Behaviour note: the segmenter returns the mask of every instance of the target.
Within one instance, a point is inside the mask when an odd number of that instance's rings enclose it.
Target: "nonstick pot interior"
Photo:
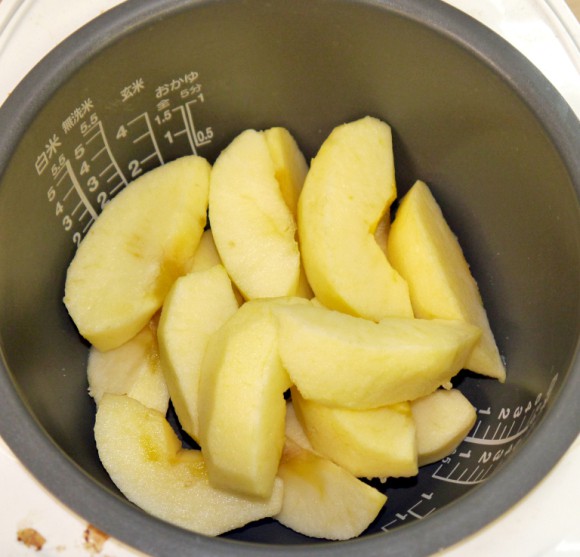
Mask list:
[[[195,1],[131,0],[88,25],[49,55],[23,82],[0,111],[0,341],[3,367],[0,377],[0,432],[23,462],[58,498],[95,525],[133,546],[154,555],[353,555],[424,555],[453,543],[500,515],[543,477],[579,432],[580,370],[576,359],[580,324],[579,124],[574,114],[546,80],[510,46],[472,19],[436,1],[247,0]],[[379,117],[393,126],[398,191],[402,195],[417,178],[430,184],[465,251],[479,285],[509,375],[506,384],[464,373],[455,382],[478,409],[478,422],[467,439],[450,458],[424,468],[416,479],[375,484],[389,495],[389,503],[363,538],[348,542],[315,542],[267,520],[213,540],[171,526],[142,513],[121,496],[99,463],[93,439],[94,405],[88,396],[85,370],[88,347],[79,337],[62,303],[65,271],[77,245],[106,201],[137,175],[181,155],[197,153],[211,160],[243,129],[286,126],[310,159],[333,126],[368,114]]]

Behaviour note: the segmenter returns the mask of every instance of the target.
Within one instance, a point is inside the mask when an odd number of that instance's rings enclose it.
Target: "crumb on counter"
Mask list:
[[[40,551],[43,547],[46,542],[46,540],[38,531],[33,528],[24,528],[17,531],[17,540],[25,545],[30,548]]]
[[[100,553],[102,550],[105,543],[110,537],[105,533],[94,526],[89,524],[84,532],[85,547],[88,551],[96,553]]]

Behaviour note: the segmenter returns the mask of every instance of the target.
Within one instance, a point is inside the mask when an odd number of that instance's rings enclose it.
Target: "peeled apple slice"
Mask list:
[[[274,167],[275,175],[282,196],[294,219],[296,221],[298,200],[308,171],[308,165],[304,156],[294,138],[286,128],[280,127],[274,127],[264,131],[263,134],[267,144]],[[296,291],[296,296],[312,299],[313,294],[301,263],[298,285]]]
[[[391,227],[388,240],[388,253],[393,265],[409,284],[411,299],[416,317],[424,318],[461,319],[481,328],[482,336],[465,365],[469,370],[504,381],[506,374],[505,367],[499,353],[477,285],[457,239],[449,227],[439,206],[425,183],[418,181],[403,198]]]
[[[275,176],[279,186],[283,199],[293,215],[296,219],[298,201],[308,170],[308,165],[294,138],[285,127],[273,127],[263,132],[275,170]]]
[[[336,463],[357,477],[409,477],[418,474],[416,432],[409,402],[404,402],[384,407],[367,410],[355,410],[343,408],[332,408],[303,398],[296,388],[292,388],[292,401],[296,414],[306,433],[315,451]]]
[[[226,322],[239,309],[230,280],[223,266],[217,265],[207,270],[191,273],[178,279],[169,292],[163,306],[158,329],[159,351],[163,372],[166,379],[174,408],[182,428],[197,441],[199,442],[198,399],[201,365],[210,336]]]
[[[290,387],[290,381],[278,355],[277,326],[270,309],[271,303],[263,299],[245,303],[209,340],[202,364],[199,391],[199,436],[210,479],[215,486],[250,495],[265,497],[272,491],[284,443],[285,409],[284,392]]]
[[[81,243],[67,271],[64,302],[81,335],[100,350],[105,351],[118,347],[139,332],[161,306],[168,291],[175,279],[186,272],[203,232],[206,221],[210,166],[204,158],[188,155],[146,173],[138,178],[108,203]]]
[[[286,403],[285,435],[287,439],[289,439],[302,448],[314,451],[310,442],[300,422],[299,421],[292,401],[291,400]]]
[[[480,335],[479,328],[461,321],[388,318],[376,323],[308,303],[296,305],[278,306],[275,311],[279,326],[279,349],[283,365],[303,397],[330,406],[358,409],[369,409],[414,399],[428,394],[447,382],[460,371]]]
[[[137,400],[147,407],[158,411],[165,415],[169,404],[169,391],[160,364],[157,336],[157,320],[153,319],[138,334],[118,348],[106,352],[102,352],[92,346],[89,353],[87,372],[89,387],[89,393],[93,398],[98,406],[105,393],[120,394],[125,394]]]
[[[476,422],[476,411],[467,398],[457,389],[446,390],[440,389],[426,396],[415,400],[411,402],[411,410],[416,428],[419,467],[440,460],[454,451],[467,435]]]
[[[206,229],[202,235],[198,246],[194,254],[189,271],[189,273],[197,271],[205,271],[217,265],[223,265],[221,259],[217,250],[211,229]],[[232,284],[232,286],[238,305],[244,304],[244,299],[236,286]]]
[[[246,130],[239,135],[220,153],[212,169],[209,198],[209,216],[214,240],[224,266],[246,300],[258,298],[296,295],[300,272],[300,255],[296,238],[296,225],[295,220],[282,195],[276,176],[276,171],[264,134],[255,130]]]
[[[200,241],[193,256],[189,272],[202,271],[208,270],[216,265],[221,264],[221,260],[213,239],[211,229],[208,229],[203,232]]]
[[[121,395],[106,394],[102,399],[97,412],[95,426],[95,438],[99,456],[103,465],[114,483],[127,498],[148,513],[178,526],[206,535],[215,536],[262,518],[272,516],[281,510],[283,486],[281,480],[276,479],[271,496],[265,499],[248,498],[215,488],[209,482],[203,457],[200,451],[183,449],[179,440],[163,414],[148,408],[132,398]]]
[[[327,459],[301,447],[288,438],[286,442],[278,473],[284,482],[284,496],[281,510],[275,517],[279,522],[296,531],[308,536],[336,540],[346,540],[360,535],[376,517],[386,502],[386,496]]]
[[[396,197],[396,188],[390,126],[375,118],[367,117],[334,128],[311,163],[298,204],[298,226],[302,257],[307,277],[314,293],[323,305],[331,309],[377,321],[389,316],[413,317],[407,283],[392,267],[373,235]]]

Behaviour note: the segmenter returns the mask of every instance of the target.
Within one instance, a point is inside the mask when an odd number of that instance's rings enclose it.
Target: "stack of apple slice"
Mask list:
[[[375,118],[368,117],[334,128],[309,166],[287,129],[244,130],[219,156],[212,167],[201,156],[182,157],[139,178],[108,204],[83,241],[68,269],[64,302],[81,335],[92,344],[88,369],[89,392],[97,404],[95,437],[100,459],[116,485],[131,501],[155,516],[204,535],[216,535],[268,516],[305,535],[330,539],[348,539],[362,534],[384,506],[387,497],[360,478],[415,476],[420,466],[439,460],[454,450],[475,423],[475,409],[459,391],[451,388],[451,379],[464,368],[504,381],[505,372],[479,293],[459,245],[425,183],[417,182],[402,200],[393,223],[390,209],[397,196],[390,126]],[[170,399],[182,428],[202,449],[184,449],[165,417]]]

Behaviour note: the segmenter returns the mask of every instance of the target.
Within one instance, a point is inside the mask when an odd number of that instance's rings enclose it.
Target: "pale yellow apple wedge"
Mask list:
[[[161,366],[166,380],[173,405],[181,426],[190,436],[199,442],[198,403],[199,382],[202,362],[210,336],[226,322],[239,308],[233,292],[231,282],[223,266],[217,265],[205,271],[193,272],[178,279],[169,292],[164,303],[158,327],[159,351]]]
[[[210,166],[204,158],[188,155],[141,175],[108,203],[81,243],[67,271],[64,302],[81,335],[103,352],[118,347],[139,332],[161,306],[166,294],[177,277],[185,273],[203,232],[206,220]]]
[[[292,403],[299,421],[302,425],[313,448],[319,453],[357,477],[409,477],[418,474],[416,432],[409,401],[369,410],[355,410],[343,408],[332,408],[313,401],[304,399],[296,388],[292,388]]]
[[[409,400],[428,394],[447,382],[461,370],[480,334],[479,328],[461,321],[388,318],[378,323],[348,315],[309,303],[295,305],[277,306],[275,312],[279,326],[279,349],[283,365],[303,397],[326,405],[362,409],[375,408]]]
[[[505,381],[506,371],[493,335],[477,284],[473,277],[458,240],[449,227],[438,204],[425,183],[418,181],[403,198],[394,219],[388,239],[388,253],[393,265],[408,282],[414,311],[417,317],[426,318],[461,319],[479,327],[483,335],[465,365],[469,370]]]
[[[361,534],[377,516],[387,500],[385,495],[357,478],[332,462],[301,447],[288,438],[286,442],[279,469],[279,475],[284,482],[284,496],[281,510],[275,517],[279,522],[292,529],[307,536],[335,540],[344,540],[353,538]]]
[[[392,267],[374,237],[375,230],[396,197],[396,189],[392,148],[391,128],[386,124],[371,116],[336,127],[330,134],[311,163],[298,204],[298,225],[302,259],[308,280],[316,296],[326,307],[377,321],[388,316],[413,317],[407,283]]]
[[[388,234],[390,227],[391,221],[391,217],[390,212],[386,212],[378,223],[376,228],[374,232],[374,237],[377,244],[387,257],[387,244]]]
[[[213,235],[211,229],[207,229],[203,233],[198,246],[195,252],[188,272],[205,271],[217,265],[223,265],[213,239]],[[238,288],[233,283],[232,287],[239,306],[245,301]]]
[[[295,218],[296,218],[298,201],[308,170],[308,165],[305,158],[297,144],[294,138],[286,128],[280,127],[273,127],[263,132],[275,170],[275,176],[279,186],[283,199]]]
[[[277,326],[270,309],[271,304],[263,299],[245,303],[209,340],[201,369],[199,393],[199,433],[201,445],[212,483],[218,487],[256,496],[268,496],[273,487],[284,442],[285,415],[286,405],[283,394],[290,386],[288,375],[282,366],[278,353],[278,341]]]
[[[411,402],[411,409],[416,428],[419,467],[435,462],[445,457],[454,451],[467,435],[476,422],[476,410],[465,396],[457,389],[446,390],[441,389]]]
[[[315,452],[306,434],[302,425],[298,419],[292,400],[288,400],[286,406],[285,429],[286,438],[303,448]]]
[[[214,241],[212,231],[208,229],[203,232],[196,250],[193,256],[189,272],[204,271],[222,263]]]
[[[283,198],[296,221],[298,200],[308,171],[308,165],[305,158],[293,137],[287,129],[282,127],[273,127],[263,132],[275,170],[275,176]],[[309,299],[313,297],[313,293],[308,282],[302,263],[301,262],[300,272],[296,295]]]
[[[276,172],[264,134],[255,130],[246,130],[234,139],[219,155],[212,169],[209,198],[209,216],[214,240],[221,259],[231,278],[246,299],[295,295],[300,273],[300,255],[296,238],[296,222],[284,200],[275,176]]]
[[[271,496],[265,499],[245,497],[215,488],[209,481],[203,457],[200,451],[183,449],[179,440],[162,413],[146,407],[128,396],[107,394],[102,399],[97,412],[94,432],[99,458],[114,483],[127,498],[148,513],[173,524],[205,535],[214,536],[245,525],[250,522],[277,514],[281,510],[283,487],[281,479],[275,480]]]
[[[165,414],[169,404],[169,393],[160,364],[157,337],[157,319],[153,318],[138,334],[118,348],[105,352],[100,351],[94,347],[90,348],[87,370],[89,393],[93,398],[98,406],[105,393],[118,394],[125,394],[137,400],[146,406]]]

